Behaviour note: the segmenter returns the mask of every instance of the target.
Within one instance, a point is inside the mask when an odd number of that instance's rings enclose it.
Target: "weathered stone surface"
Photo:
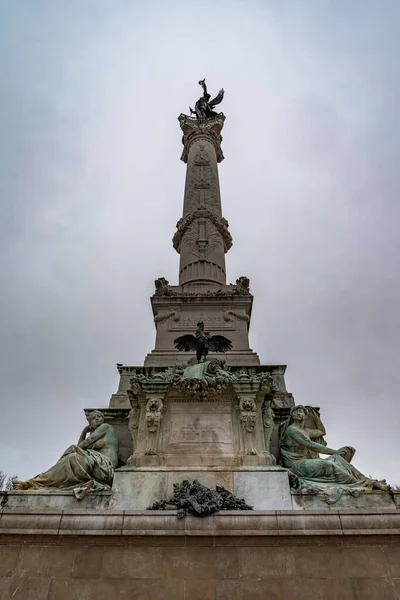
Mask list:
[[[286,471],[278,467],[244,467],[240,470],[232,468],[175,468],[147,468],[143,467],[139,469],[128,469],[118,470],[115,474],[111,506],[123,510],[143,510],[157,501],[170,497],[173,493],[173,483],[180,483],[184,480],[197,480],[203,485],[212,489],[220,485],[258,510],[267,510],[288,509],[292,508],[289,490],[288,477]]]
[[[241,471],[234,472],[234,488],[236,496],[245,498],[248,503],[259,510],[280,510],[291,509],[292,505],[287,472],[277,467],[270,467],[269,470]]]
[[[9,509],[5,508],[0,513],[0,535],[5,533],[10,535],[23,533],[26,535],[58,535],[62,514],[62,510],[38,509],[31,509],[27,508],[21,509]]]
[[[95,511],[83,510],[77,510],[73,511],[63,511],[59,529],[60,535],[116,535],[118,536],[122,534],[123,520],[123,512],[115,510],[114,511],[100,510]]]
[[[34,600],[43,599],[45,600],[50,597],[48,596],[52,580],[48,578],[29,577],[25,578],[14,577],[12,578],[4,578],[0,579],[0,596],[1,600]]]
[[[51,580],[51,589],[48,597],[44,596],[37,596],[34,600],[64,600],[74,600],[78,598],[81,600],[109,600],[114,598],[118,598],[118,592],[120,584],[119,580],[113,580],[101,578],[73,579],[69,578],[67,579],[59,579]]]
[[[248,331],[253,300],[251,296],[217,296],[210,298],[204,295],[180,296],[176,285],[178,295],[171,297],[152,296],[151,300],[156,329],[156,341],[155,348],[145,359],[145,367],[157,367],[169,366],[183,359],[174,347],[173,341],[179,336],[188,333],[193,333],[198,321],[203,321],[207,330],[215,334],[223,334],[232,341],[232,349],[225,354],[227,365],[250,366],[256,366],[260,364],[259,356],[249,347]],[[196,354],[189,351],[186,356],[188,360]],[[210,353],[210,357],[218,358],[218,354]],[[221,289],[229,290],[229,286],[222,286]]]
[[[297,493],[292,490],[291,493],[293,508],[296,509],[315,510],[332,508],[333,510],[344,509],[392,509],[398,507],[397,503],[400,498],[400,492],[388,493],[377,491],[370,491],[359,496],[343,495],[338,501],[333,504],[329,504],[321,498],[311,493],[307,494]]]
[[[165,423],[166,436],[164,450],[166,464],[181,466],[190,465],[234,464],[235,460],[234,445],[233,411],[232,403],[227,402],[203,403],[188,403],[170,402],[166,416]]]
[[[0,512],[0,598],[6,600],[107,600],[111,598],[168,600],[225,599],[334,600],[396,600],[399,586],[400,530],[400,510],[308,511],[259,511],[219,513],[207,519],[191,517],[178,521],[174,512],[128,511],[124,513],[109,511],[75,511],[63,516],[61,512],[48,511],[40,515],[40,529],[37,514],[6,509]],[[54,528],[54,517],[64,525]]]
[[[111,507],[126,510],[143,510],[159,498],[167,495],[167,471],[153,471],[123,469],[125,470],[118,470],[115,474],[112,494]]]
[[[13,575],[18,561],[19,555],[21,549],[20,545],[16,544],[15,545],[1,546],[0,544],[0,577],[9,577]]]
[[[182,479],[199,478],[204,485],[212,487],[218,484],[229,490],[234,490],[235,469],[226,467],[208,469],[190,468],[171,468],[166,470],[148,469],[144,468],[126,471],[135,473],[133,478],[125,477],[126,470],[116,470],[112,493],[95,494],[79,502],[72,494],[34,492],[9,492],[7,507],[11,509],[31,509],[36,512],[45,509],[65,510],[88,509],[143,510],[163,495],[171,495],[173,483]],[[257,485],[253,490],[249,490],[248,502],[262,510],[286,509],[291,507],[295,510],[301,509],[307,512],[316,510],[341,511],[343,523],[351,529],[353,515],[357,514],[364,522],[366,518],[362,511],[380,510],[389,515],[397,506],[394,496],[400,496],[399,492],[394,493],[372,492],[362,495],[358,498],[347,496],[341,500],[340,504],[330,505],[316,499],[315,495],[290,493],[291,502],[290,507],[276,504],[267,506],[272,491]],[[236,484],[237,494],[244,496],[247,476],[251,479],[253,470],[260,467],[248,467],[248,471],[242,469],[235,474],[242,476],[244,484]],[[379,516],[374,516],[370,521],[371,528],[374,522],[379,530],[387,528]],[[347,517],[346,509],[352,509]],[[266,473],[270,468],[266,467]],[[148,476],[149,471],[152,475]]]
[[[101,492],[89,495],[79,501],[72,491],[60,491],[38,490],[26,492],[22,491],[12,490],[7,493],[6,497],[5,508],[27,508],[40,510],[43,509],[79,509],[83,508],[94,509],[98,508],[101,509],[108,508],[111,496],[111,492]],[[0,498],[3,496],[0,491]]]

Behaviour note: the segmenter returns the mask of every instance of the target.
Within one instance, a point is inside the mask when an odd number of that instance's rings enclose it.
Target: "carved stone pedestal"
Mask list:
[[[245,498],[246,503],[259,510],[290,510],[292,505],[287,472],[283,467],[244,467],[240,468],[228,467],[159,467],[123,468],[115,471],[110,507],[119,510],[141,510],[145,509],[155,502],[173,495],[173,483],[180,483],[184,480],[196,480],[213,490],[217,484],[222,486],[239,498]]]
[[[268,368],[254,372],[224,370],[222,361],[212,360],[198,364],[177,366],[166,371],[160,371],[150,375],[139,373],[131,377],[130,397],[132,409],[129,421],[129,426],[133,442],[133,452],[127,463],[127,467],[194,467],[198,468],[213,467],[273,466],[277,462],[270,452],[270,440],[274,425],[271,400],[275,385],[273,376]]]

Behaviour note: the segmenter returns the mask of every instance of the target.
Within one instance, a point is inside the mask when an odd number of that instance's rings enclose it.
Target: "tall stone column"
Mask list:
[[[248,278],[242,276],[233,284],[226,284],[225,254],[232,245],[232,238],[228,230],[228,222],[222,216],[218,171],[218,163],[224,159],[221,148],[221,133],[226,117],[220,113],[202,120],[181,114],[178,118],[183,134],[183,150],[181,158],[187,165],[182,218],[177,222],[177,230],[173,238],[174,247],[180,255],[179,285],[171,285],[163,276],[155,281],[156,289],[151,301],[156,329],[155,348],[145,358],[145,367],[160,367],[169,366],[180,360],[190,360],[194,353],[183,356],[175,349],[174,340],[182,334],[193,334],[199,321],[204,322],[206,331],[228,336],[232,343],[232,350],[227,352],[224,357],[230,365],[259,365],[259,357],[250,349],[248,336],[253,298],[250,292]]]
[[[187,165],[183,210],[183,215],[177,224],[177,230],[173,239],[174,247],[180,255],[179,285],[183,286],[183,289],[198,288],[206,285],[210,287],[226,285],[225,254],[232,245],[232,239],[228,229],[228,222],[222,216],[218,171],[217,163],[223,160],[221,145],[222,137],[220,133],[223,127],[225,118],[222,113],[213,118],[202,121],[180,114],[179,120],[182,131],[184,148],[181,158]]]

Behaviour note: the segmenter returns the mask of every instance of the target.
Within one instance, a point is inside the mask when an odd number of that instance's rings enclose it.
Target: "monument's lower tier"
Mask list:
[[[400,587],[400,510],[371,511],[275,511],[227,512],[203,519],[188,516],[179,521],[172,512],[112,511],[44,511],[4,509],[0,511],[0,596],[2,600],[240,600],[398,600]]]
[[[310,493],[289,491],[287,473],[279,467],[247,467],[239,469],[216,468],[212,469],[188,468],[142,468],[136,469],[124,468],[115,472],[112,491],[89,494],[81,500],[77,499],[73,491],[34,490],[28,491],[0,491],[0,508],[40,511],[44,510],[109,510],[144,510],[154,502],[167,499],[172,494],[174,482],[179,484],[186,479],[192,482],[195,478],[202,484],[214,489],[217,484],[223,486],[257,510],[302,510],[307,512],[317,510],[382,510],[400,509],[400,491],[383,492],[376,490],[369,490],[358,495],[344,494],[334,503],[330,503],[327,498]]]
[[[270,510],[291,509],[292,505],[287,471],[280,467],[250,467],[238,469],[221,467],[207,468],[196,467],[148,468],[126,468],[120,469],[115,473],[110,506],[124,510],[145,509],[157,501],[171,497],[173,493],[173,485],[184,480],[197,480],[203,485],[214,490],[217,485],[223,486],[237,497],[245,499],[247,504],[258,510]]]

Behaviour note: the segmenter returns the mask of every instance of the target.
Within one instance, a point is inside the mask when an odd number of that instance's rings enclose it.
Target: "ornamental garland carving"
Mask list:
[[[178,363],[164,371],[156,372],[151,376],[147,376],[140,372],[133,375],[130,380],[132,394],[136,396],[143,391],[147,384],[158,384],[167,385],[181,392],[188,392],[201,400],[218,396],[231,385],[243,383],[254,386],[258,392],[264,392],[272,397],[276,390],[272,374],[264,372],[254,373],[245,368],[238,372],[233,373],[223,360],[213,359],[199,364],[190,365],[183,363]]]
[[[252,507],[246,504],[245,500],[238,498],[221,486],[217,485],[214,491],[195,480],[191,483],[187,479],[179,483],[173,483],[173,495],[169,498],[155,502],[153,505],[149,506],[147,510],[166,510],[177,509],[177,518],[181,520],[186,514],[190,514],[200,517],[205,517],[216,513],[223,510],[252,510]]]
[[[173,247],[178,253],[180,252],[182,240],[186,232],[196,219],[204,218],[210,220],[215,226],[222,238],[224,245],[224,251],[226,252],[232,247],[232,237],[228,230],[229,222],[224,218],[219,216],[205,207],[199,207],[188,216],[180,219],[177,223],[177,230],[173,238]]]

